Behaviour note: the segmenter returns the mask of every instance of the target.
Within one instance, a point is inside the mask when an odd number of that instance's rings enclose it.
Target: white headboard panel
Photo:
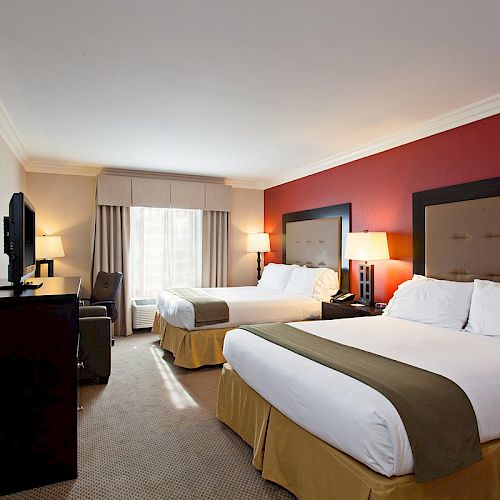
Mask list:
[[[293,264],[306,265],[309,267],[327,267],[339,271],[340,266],[341,246],[341,217],[329,218],[292,222],[286,223],[286,264]]]

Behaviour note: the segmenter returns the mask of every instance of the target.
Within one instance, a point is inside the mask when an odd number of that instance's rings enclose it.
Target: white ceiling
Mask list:
[[[375,142],[467,105],[500,93],[500,2],[496,0],[303,0],[0,0],[0,100],[16,128],[29,160],[58,161],[225,177],[270,186],[324,160]]]

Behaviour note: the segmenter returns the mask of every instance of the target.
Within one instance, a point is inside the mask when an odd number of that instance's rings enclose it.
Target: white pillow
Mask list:
[[[468,322],[465,331],[475,334],[495,337],[500,338],[500,283],[484,280],[475,279]]]
[[[383,314],[387,316],[416,321],[441,327],[459,330],[463,328],[468,316],[474,284],[470,282],[456,282],[422,277],[418,277],[401,284],[398,288]]]
[[[414,274],[411,280],[408,280],[403,282],[399,284],[395,293],[388,302],[387,306],[384,309],[383,315],[390,315],[389,313],[391,309],[394,302],[394,297],[396,296],[396,292],[417,280],[423,280],[430,279],[425,276]]]
[[[260,280],[258,282],[257,286],[261,288],[272,290],[283,291],[287,285],[294,268],[299,267],[296,265],[291,265],[271,263],[265,266]]]
[[[317,280],[313,290],[312,296],[320,301],[329,301],[332,295],[334,295],[339,289],[339,285],[338,276],[337,272],[331,269],[327,268],[320,268],[324,271]]]
[[[326,269],[324,268],[318,268],[296,267],[293,271],[289,281],[284,291],[288,293],[292,293],[310,296],[312,296],[318,279],[325,273]]]

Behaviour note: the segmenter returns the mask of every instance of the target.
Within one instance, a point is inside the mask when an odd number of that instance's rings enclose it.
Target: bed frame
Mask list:
[[[226,364],[223,369],[219,389],[218,418],[229,426],[254,449],[253,464],[265,477],[288,489],[301,498],[315,499],[384,500],[422,499],[431,500],[468,500],[498,498],[500,479],[500,439],[482,444],[483,460],[451,475],[424,483],[417,483],[413,474],[391,478],[380,475],[304,430],[279,412],[253,390]],[[476,277],[500,281],[500,265],[497,260],[500,253],[500,177],[477,182],[426,191],[413,194],[414,248],[414,273],[469,282]]]

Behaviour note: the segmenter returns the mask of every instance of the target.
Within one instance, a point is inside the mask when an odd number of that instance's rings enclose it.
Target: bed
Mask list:
[[[350,226],[350,203],[286,214],[283,227],[284,251],[283,265],[270,264],[265,267],[263,275],[257,286],[209,288],[198,289],[201,293],[224,301],[228,305],[228,321],[197,326],[195,308],[190,301],[167,290],[162,292],[158,299],[158,311],[154,321],[153,332],[160,336],[160,346],[174,355],[174,363],[185,368],[195,368],[206,365],[220,364],[225,362],[222,352],[223,341],[227,331],[246,323],[301,321],[321,318],[321,303],[341,288],[349,289],[348,263],[343,256],[343,249]],[[300,275],[306,272],[317,279],[312,288],[302,284]],[[291,269],[287,279],[282,276],[271,282],[270,273],[284,272],[283,266]]]
[[[236,330],[228,333],[223,351],[228,361],[223,368],[219,389],[218,418],[241,436],[254,450],[253,465],[261,471],[264,477],[283,486],[302,498],[375,499],[478,499],[499,498],[500,485],[500,336],[482,335],[473,330],[488,325],[496,332],[500,310],[487,321],[477,316],[492,311],[483,305],[499,291],[500,274],[494,257],[500,253],[500,178],[414,194],[414,271],[440,279],[429,279],[418,275],[398,291],[399,296],[383,317],[361,318],[297,323],[292,325],[310,333],[407,363],[440,374],[456,383],[468,397],[476,415],[483,459],[449,475],[424,482],[415,480],[413,456],[405,428],[394,406],[378,392],[360,382],[264,340],[245,330]],[[445,323],[443,301],[437,308],[432,305],[413,316],[411,301],[405,300],[410,290],[430,286],[442,287],[445,282],[448,287],[470,290],[468,309],[456,306],[464,316],[451,325]],[[471,331],[467,333],[460,329],[468,314]],[[356,405],[348,404],[347,399],[356,401]]]

